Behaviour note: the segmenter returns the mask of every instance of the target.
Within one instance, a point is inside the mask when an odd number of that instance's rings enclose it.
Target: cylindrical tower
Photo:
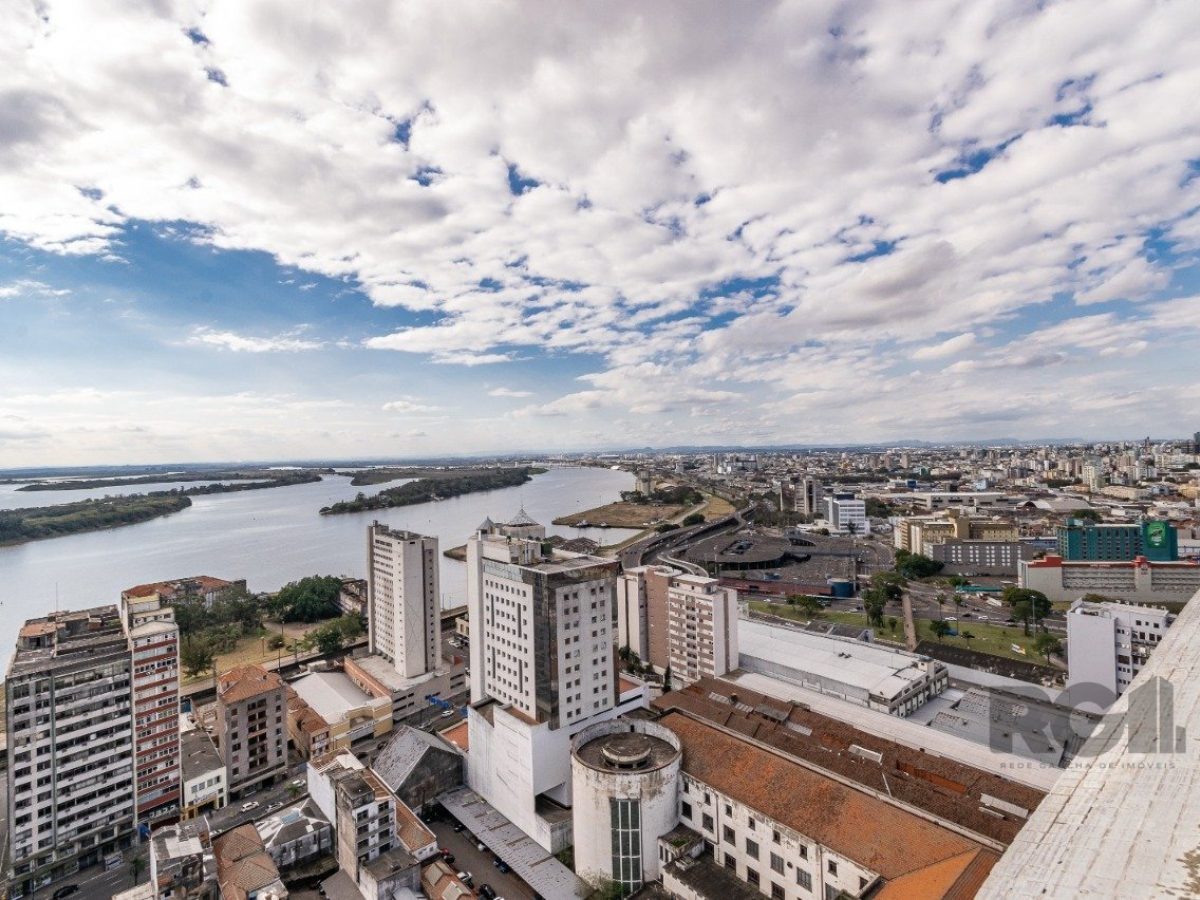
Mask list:
[[[626,887],[631,893],[659,876],[657,839],[677,826],[679,778],[682,754],[679,740],[670,730],[651,722],[636,720],[609,720],[583,730],[572,742],[572,765],[574,858],[577,875],[592,884],[610,879]]]

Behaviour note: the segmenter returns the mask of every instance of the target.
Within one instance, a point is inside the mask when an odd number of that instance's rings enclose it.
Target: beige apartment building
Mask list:
[[[217,701],[217,746],[225,764],[228,795],[231,801],[260,788],[273,784],[287,775],[287,702],[285,685],[279,675],[256,665],[242,665],[222,674],[218,678]]]

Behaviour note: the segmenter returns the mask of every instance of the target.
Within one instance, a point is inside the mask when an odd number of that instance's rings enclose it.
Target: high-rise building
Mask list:
[[[179,710],[179,636],[173,608],[162,601],[160,594],[133,595],[125,591],[121,597],[120,611],[133,661],[132,681],[135,767],[135,815],[137,823],[149,825],[179,819],[182,807]]]
[[[544,528],[523,514],[505,526],[486,521],[467,544],[471,706],[468,712],[470,759],[467,778],[471,787],[545,849],[555,852],[570,844],[571,826],[570,738],[587,725],[619,714],[616,662],[616,560],[557,550],[543,542]]]
[[[617,600],[618,648],[628,647],[645,663],[661,674],[670,663],[667,614],[667,591],[671,577],[677,571],[669,567],[649,565],[627,569],[619,575],[616,588]]]
[[[132,843],[135,794],[130,650],[117,608],[111,605],[28,620],[19,632],[17,646],[5,680],[6,728],[8,739],[8,858],[11,887],[27,896],[43,884],[99,862]]]
[[[370,526],[368,542],[368,624],[370,653],[379,655],[392,664],[402,677],[413,678],[435,670],[441,661],[438,649],[440,630],[438,539],[396,530],[376,522]]]
[[[689,684],[702,678],[720,676],[738,667],[738,598],[736,589],[722,587],[716,578],[675,572],[670,579],[667,594],[669,661],[673,684]]]
[[[277,782],[287,775],[287,725],[286,688],[279,675],[256,665],[242,665],[219,675],[217,690],[217,746],[225,763],[227,789],[230,800],[238,799],[246,793]]]
[[[1109,602],[1091,602],[1080,599],[1073,602],[1066,617],[1069,654],[1068,688],[1073,692],[1072,702],[1092,702],[1106,706],[1127,689],[1165,635],[1168,628],[1177,617],[1164,608]]]
[[[811,476],[805,476],[798,485],[795,501],[796,511],[807,516],[816,516],[820,514],[823,508],[823,486],[819,480]]]

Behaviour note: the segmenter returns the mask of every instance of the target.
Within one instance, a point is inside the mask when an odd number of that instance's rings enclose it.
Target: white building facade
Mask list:
[[[414,678],[439,668],[440,609],[438,539],[396,530],[377,522],[370,526],[368,534],[368,597],[367,610],[370,653],[384,657],[404,678]]]
[[[1102,688],[1111,693],[1110,702],[1127,689],[1165,635],[1175,616],[1165,609],[1117,603],[1085,601],[1081,599],[1073,603],[1066,617],[1069,661],[1068,687],[1074,693]]]
[[[835,494],[825,498],[825,518],[831,531],[840,534],[866,535],[870,533],[870,526],[867,518],[865,501],[848,494]]]

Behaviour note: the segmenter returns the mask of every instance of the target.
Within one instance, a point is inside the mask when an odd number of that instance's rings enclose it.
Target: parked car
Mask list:
[[[305,778],[297,778],[293,779],[291,783],[293,787],[301,788],[305,787],[307,783]]]
[[[497,860],[497,867],[498,871],[502,874],[508,874],[511,870],[507,863],[502,860]]]
[[[457,833],[461,833],[464,829],[465,826],[461,822],[456,822],[453,827],[453,831]]]
[[[472,887],[473,883],[473,878],[470,872],[464,871],[457,872],[458,879],[465,885],[468,887]]]
[[[480,897],[484,898],[484,900],[495,900],[496,896],[497,896],[495,890],[488,884],[485,883],[480,885],[478,892]]]
[[[476,844],[477,849],[481,852],[485,852],[487,848],[483,842],[479,841]]]
[[[284,804],[282,800],[270,803],[267,808],[268,812],[276,810],[282,808]]]
[[[258,808],[261,804],[257,801],[248,801],[250,802],[243,803],[240,808],[241,812],[247,812]]]
[[[441,718],[450,718],[454,716],[454,710],[450,709],[446,709],[441,714]]]
[[[54,891],[52,895],[53,900],[61,900],[66,897],[73,895],[79,891],[79,886],[74,884],[70,884],[61,887]]]

